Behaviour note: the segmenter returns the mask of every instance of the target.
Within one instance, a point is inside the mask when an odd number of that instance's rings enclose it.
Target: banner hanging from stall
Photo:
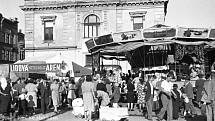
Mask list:
[[[14,64],[10,65],[10,71],[17,73],[38,73],[53,72],[58,72],[62,70],[62,63],[49,63],[45,64]]]

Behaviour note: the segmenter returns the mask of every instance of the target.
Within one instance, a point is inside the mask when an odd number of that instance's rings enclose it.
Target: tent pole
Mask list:
[[[10,68],[10,64],[8,64],[9,66],[9,71],[8,76],[10,79],[10,72],[11,72]]]
[[[91,57],[92,61],[91,59],[92,63],[91,61],[92,71],[92,75],[94,75],[94,64],[93,59],[94,61],[92,51],[91,53]]]

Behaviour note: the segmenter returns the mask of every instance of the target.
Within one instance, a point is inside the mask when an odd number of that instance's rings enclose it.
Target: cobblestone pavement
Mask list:
[[[39,114],[32,116],[28,118],[21,118],[17,120],[20,121],[86,121],[82,118],[75,117],[74,115],[73,115],[71,110],[65,110],[67,111],[62,111],[58,114],[56,114],[53,112],[48,113],[44,115],[43,114]],[[136,110],[136,111],[129,112],[129,115],[128,120],[131,121],[148,121],[148,120],[144,118],[141,114],[141,113]],[[177,120],[172,120],[175,121],[204,121],[205,119],[201,116],[196,116],[198,117],[190,118],[181,118]],[[157,118],[155,116],[154,114],[153,121],[156,121]],[[95,121],[102,121],[98,119],[98,120]],[[199,109],[198,112],[200,111]]]

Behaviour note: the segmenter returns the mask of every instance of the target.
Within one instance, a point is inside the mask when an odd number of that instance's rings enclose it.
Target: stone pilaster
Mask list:
[[[34,39],[34,12],[28,11],[30,12],[25,12],[25,39],[26,47],[33,47],[34,45],[33,46],[34,42],[33,43]]]

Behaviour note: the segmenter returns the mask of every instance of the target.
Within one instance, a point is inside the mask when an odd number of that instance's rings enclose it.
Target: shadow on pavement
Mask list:
[[[71,109],[67,108],[60,111],[60,112],[45,118],[38,121],[45,121],[51,118],[55,117],[64,113],[68,111],[71,111]]]
[[[207,121],[207,120],[206,116],[202,116],[198,115],[199,116],[191,117],[185,117],[185,120],[188,121]]]

